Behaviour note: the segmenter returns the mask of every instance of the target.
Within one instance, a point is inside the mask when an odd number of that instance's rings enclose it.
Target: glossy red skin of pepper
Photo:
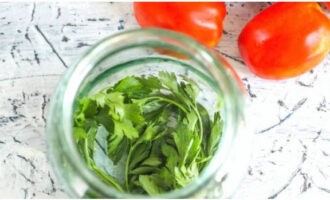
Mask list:
[[[213,47],[217,45],[221,38],[223,29],[222,23],[226,14],[226,8],[224,2],[134,2],[134,12],[137,20],[141,27],[158,27],[177,31],[192,37],[204,44],[210,47]]]
[[[326,9],[330,10],[330,2],[323,2],[323,4],[328,8]]]
[[[241,55],[246,64],[257,76],[268,79],[283,79],[293,77],[301,74],[311,69],[321,62],[326,56],[330,50],[330,20],[322,11],[320,7],[317,3],[301,3],[287,2],[285,3],[277,3],[267,8],[252,19],[243,29],[239,37],[238,44]]]

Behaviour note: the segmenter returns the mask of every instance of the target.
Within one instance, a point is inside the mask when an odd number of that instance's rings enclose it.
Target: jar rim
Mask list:
[[[217,80],[227,84],[229,93],[234,99],[235,103],[229,102],[235,105],[227,109],[234,112],[230,123],[235,123],[236,119],[241,111],[243,105],[239,86],[233,80],[235,79],[230,70],[226,70],[221,62],[213,52],[194,40],[182,34],[172,31],[156,28],[144,28],[142,29],[136,29],[118,33],[107,37],[90,48],[73,67],[69,68],[56,90],[55,95],[57,103],[52,103],[49,114],[50,116],[53,111],[58,112],[59,105],[63,114],[60,119],[63,130],[60,140],[63,145],[69,159],[68,160],[74,169],[76,169],[81,177],[86,183],[90,187],[101,193],[103,195],[108,197],[125,198],[149,198],[150,196],[136,194],[122,193],[104,183],[87,168],[76,147],[73,137],[73,126],[72,117],[74,101],[81,83],[84,78],[93,67],[91,63],[95,63],[100,57],[99,55],[110,46],[132,37],[137,38],[137,42],[143,43],[143,36],[153,36],[170,38],[176,40],[192,49],[196,50],[196,52],[213,66],[215,75]],[[231,145],[234,139],[236,133],[235,126],[224,128],[218,148],[208,165],[203,170],[198,177],[185,187],[157,195],[151,197],[162,198],[180,198],[189,196],[194,194],[211,179],[213,175],[217,172],[226,161],[225,157],[229,155]],[[56,165],[56,154],[55,157],[50,156],[53,166]],[[59,124],[53,124],[47,124],[47,129],[51,129],[51,126],[55,126]],[[223,101],[229,101],[233,101],[232,97],[224,98]],[[79,158],[76,160],[70,159],[70,157]],[[224,102],[225,105],[229,103]],[[74,83],[72,80],[74,77]]]

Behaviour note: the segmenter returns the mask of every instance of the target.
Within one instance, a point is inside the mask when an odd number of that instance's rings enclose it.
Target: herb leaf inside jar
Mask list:
[[[206,165],[214,153],[221,136],[223,123],[219,111],[214,114],[213,120],[211,120],[208,111],[196,100],[199,93],[199,87],[194,81],[182,76],[182,80],[178,81],[175,73],[159,72],[159,76],[139,77],[129,76],[119,81],[113,86],[104,89],[97,93],[78,100],[78,105],[74,117],[74,137],[79,151],[86,162],[87,166],[92,170],[106,183],[123,192],[148,194],[152,195],[184,187],[196,178]],[[116,166],[123,160],[124,176],[124,182],[106,172],[96,164],[95,157],[96,145],[100,145],[97,136],[100,126],[104,128],[108,134],[105,140],[105,153]]]

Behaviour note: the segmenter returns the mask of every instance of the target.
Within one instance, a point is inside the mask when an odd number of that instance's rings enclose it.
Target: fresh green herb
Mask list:
[[[113,86],[105,89],[93,95],[80,99],[74,117],[74,137],[79,151],[86,162],[87,166],[92,170],[106,183],[123,192],[138,193],[153,195],[184,187],[196,178],[206,165],[216,150],[222,133],[222,120],[219,112],[215,112],[212,121],[207,110],[196,100],[199,93],[199,87],[195,82],[185,77],[179,82],[174,73],[160,72],[158,76],[141,77],[129,76],[121,80]],[[101,126],[108,132],[106,153],[115,166],[124,159],[124,169],[125,179],[123,184],[118,180],[97,166],[94,157],[97,134]]]

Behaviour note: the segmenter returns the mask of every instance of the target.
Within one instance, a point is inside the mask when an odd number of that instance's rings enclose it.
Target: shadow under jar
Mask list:
[[[73,118],[78,99],[95,93],[114,84],[127,76],[145,76],[152,75],[157,76],[160,71],[172,72],[179,76],[187,77],[196,82],[200,89],[197,101],[205,107],[212,117],[215,110],[218,98],[220,97],[221,103],[220,113],[223,120],[222,135],[219,142],[217,150],[212,158],[197,178],[185,187],[151,197],[164,198],[227,198],[232,195],[247,170],[251,132],[247,129],[245,113],[245,96],[238,81],[232,71],[222,63],[216,54],[192,39],[178,33],[161,29],[149,28],[127,31],[105,38],[88,50],[85,54],[74,66],[70,67],[61,80],[52,99],[48,116],[47,129],[48,155],[54,171],[66,192],[72,197],[97,198],[147,198],[151,196],[124,193],[103,182],[95,173],[88,168],[84,160],[78,151],[73,135]],[[96,151],[94,158],[96,163],[102,168],[111,168],[105,173],[110,173],[117,177],[122,167],[113,166],[106,155]]]

